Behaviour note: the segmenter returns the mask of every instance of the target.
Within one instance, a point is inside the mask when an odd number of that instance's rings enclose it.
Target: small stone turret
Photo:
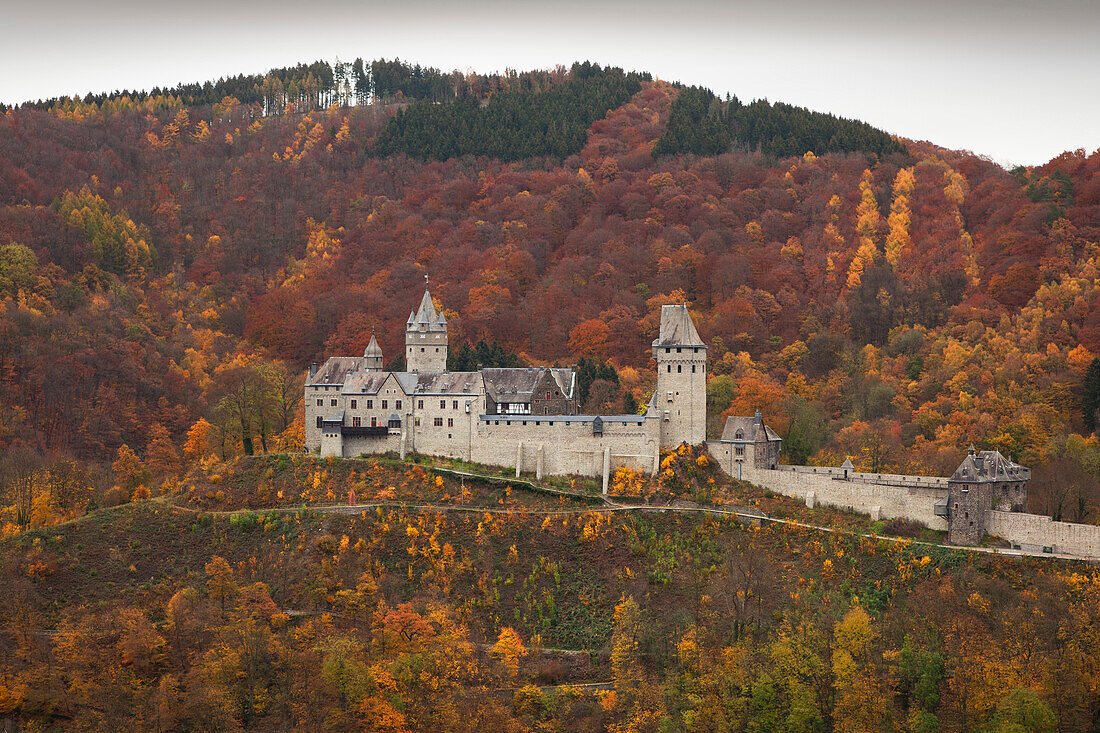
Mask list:
[[[384,367],[383,353],[372,330],[371,339],[363,354],[363,369],[367,371],[381,371]]]
[[[429,291],[425,289],[418,312],[411,312],[406,327],[406,371],[421,373],[441,373],[446,371],[448,344],[447,324],[444,316],[436,311]]]
[[[976,451],[971,444],[968,454],[948,481],[949,490],[948,505],[949,543],[961,545],[975,545],[981,542],[988,526],[991,511],[1024,512],[1027,504],[1027,484],[1031,477],[1030,470],[1005,457],[998,451]]]

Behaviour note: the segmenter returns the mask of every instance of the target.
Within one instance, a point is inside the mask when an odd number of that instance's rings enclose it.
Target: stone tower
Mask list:
[[[362,369],[369,371],[379,371],[383,370],[383,354],[372,330],[372,336],[370,341],[363,354],[363,364]]]
[[[662,308],[659,337],[652,343],[653,355],[657,364],[657,386],[652,405],[661,419],[660,444],[663,449],[672,449],[685,442],[691,445],[702,444],[706,438],[706,348],[698,334],[686,305],[666,305]]]
[[[437,373],[446,371],[448,344],[447,325],[444,316],[436,311],[430,294],[426,288],[418,312],[410,312],[406,330],[406,372],[433,372]]]

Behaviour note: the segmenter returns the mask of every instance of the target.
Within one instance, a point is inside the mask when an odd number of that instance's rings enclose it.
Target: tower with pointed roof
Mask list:
[[[372,329],[371,339],[365,350],[363,356],[362,369],[368,371],[380,371],[384,369],[383,354]]]
[[[657,387],[649,409],[660,417],[660,444],[663,449],[673,449],[685,442],[691,445],[702,444],[706,438],[706,347],[697,332],[686,304],[662,306],[659,336],[652,344],[652,352],[657,364]]]
[[[447,323],[442,313],[437,313],[426,283],[426,287],[418,310],[410,313],[406,328],[406,371],[417,373],[441,373],[446,371],[448,348]]]

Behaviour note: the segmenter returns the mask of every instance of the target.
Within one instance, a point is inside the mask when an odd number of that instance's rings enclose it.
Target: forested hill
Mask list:
[[[777,103],[717,99],[711,92],[591,64],[485,77],[447,74],[392,61],[314,66],[173,89],[26,105],[0,114],[0,447],[113,461],[123,444],[144,456],[153,444],[179,448],[200,417],[211,421],[222,452],[239,450],[246,432],[261,446],[293,440],[301,369],[328,354],[361,352],[374,327],[388,359],[400,355],[404,321],[428,273],[457,347],[480,341],[532,363],[574,363],[583,358],[615,369],[591,389],[588,408],[603,411],[646,402],[653,385],[647,347],[662,303],[689,300],[711,358],[710,414],[764,412],[786,439],[787,459],[831,462],[848,453],[863,467],[941,473],[953,468],[966,444],[996,448],[1035,467],[1040,489],[1046,466],[1063,477],[1050,511],[1090,518],[1100,450],[1087,433],[1095,423],[1086,371],[1100,347],[1100,295],[1094,258],[1100,235],[1100,156],[1073,151],[1037,168],[1009,171],[973,154],[897,139],[866,125]]]

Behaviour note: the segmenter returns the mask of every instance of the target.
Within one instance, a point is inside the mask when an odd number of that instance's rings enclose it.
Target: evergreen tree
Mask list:
[[[1092,360],[1086,372],[1083,390],[1083,418],[1086,431],[1091,434],[1097,431],[1097,412],[1100,407],[1100,356]]]

